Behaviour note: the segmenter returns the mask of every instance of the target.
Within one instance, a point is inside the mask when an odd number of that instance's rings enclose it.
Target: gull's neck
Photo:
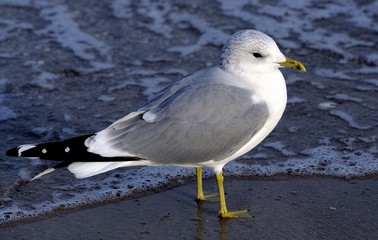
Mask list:
[[[268,75],[272,73],[276,73],[280,72],[278,69],[278,64],[277,66],[272,64],[271,66],[267,67],[268,66],[263,66],[263,68],[259,66],[253,66],[249,63],[245,63],[238,61],[238,62],[230,60],[231,59],[224,60],[226,59],[222,59],[221,63],[219,64],[219,68],[234,75],[245,78],[249,78],[252,76],[261,76]]]
[[[225,69],[220,66],[220,69],[230,75],[224,82],[225,84],[247,89],[251,91],[251,95],[254,103],[263,102],[267,104],[270,111],[278,112],[276,113],[281,116],[285,108],[287,100],[287,96],[286,85],[285,80],[281,72],[278,68],[274,68],[270,71],[259,72],[257,73],[250,71],[239,71],[238,69],[226,67]]]

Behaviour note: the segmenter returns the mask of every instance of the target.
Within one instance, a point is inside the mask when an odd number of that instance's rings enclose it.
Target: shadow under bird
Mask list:
[[[285,57],[281,52],[273,39],[260,31],[252,30],[241,30],[230,37],[223,48],[219,65],[195,72],[176,81],[164,89],[140,108],[115,122],[103,130],[93,134],[77,137],[59,142],[20,145],[7,151],[8,156],[35,158],[61,161],[56,165],[35,176],[32,181],[65,166],[78,178],[85,178],[118,168],[134,166],[172,166],[195,167],[197,171],[198,190],[197,200],[205,200],[209,197],[204,195],[202,188],[202,168],[211,168],[215,173],[218,186],[220,203],[219,217],[230,218],[249,217],[247,210],[231,211],[227,209],[224,191],[222,170],[224,165],[251,150],[265,138],[276,126],[283,114],[287,100],[285,80],[279,68],[286,67],[305,71],[305,67],[298,61]]]

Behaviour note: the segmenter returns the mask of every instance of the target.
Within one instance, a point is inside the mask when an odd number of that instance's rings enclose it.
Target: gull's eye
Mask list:
[[[259,53],[255,52],[254,54],[253,52],[253,56],[256,58],[262,58],[262,55]]]

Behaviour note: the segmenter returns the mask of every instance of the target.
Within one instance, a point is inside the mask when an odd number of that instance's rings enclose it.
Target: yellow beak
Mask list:
[[[286,61],[284,62],[280,62],[279,65],[283,67],[286,67],[295,69],[300,70],[306,72],[306,70],[303,64],[300,62],[296,60],[286,57]]]

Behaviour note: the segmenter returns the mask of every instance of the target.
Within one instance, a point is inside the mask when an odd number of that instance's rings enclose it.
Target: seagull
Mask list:
[[[264,33],[256,30],[247,29],[236,32],[228,39],[222,50],[220,61],[218,65],[195,72],[176,81],[161,91],[137,110],[116,121],[108,127],[96,133],[77,137],[63,141],[37,144],[24,144],[6,151],[8,156],[56,160],[61,162],[37,175],[31,181],[65,166],[77,179],[86,178],[118,168],[136,166],[176,166],[196,168],[197,180],[197,198],[200,202],[209,198],[202,191],[202,168],[209,168],[215,172],[219,192],[220,208],[218,215],[222,218],[236,218],[249,217],[247,210],[231,211],[227,209],[224,189],[222,169],[226,164],[248,152],[261,142],[276,126],[283,114],[287,101],[287,94],[285,80],[279,68],[285,67],[305,71],[303,64],[296,60],[284,56],[273,39]]]

